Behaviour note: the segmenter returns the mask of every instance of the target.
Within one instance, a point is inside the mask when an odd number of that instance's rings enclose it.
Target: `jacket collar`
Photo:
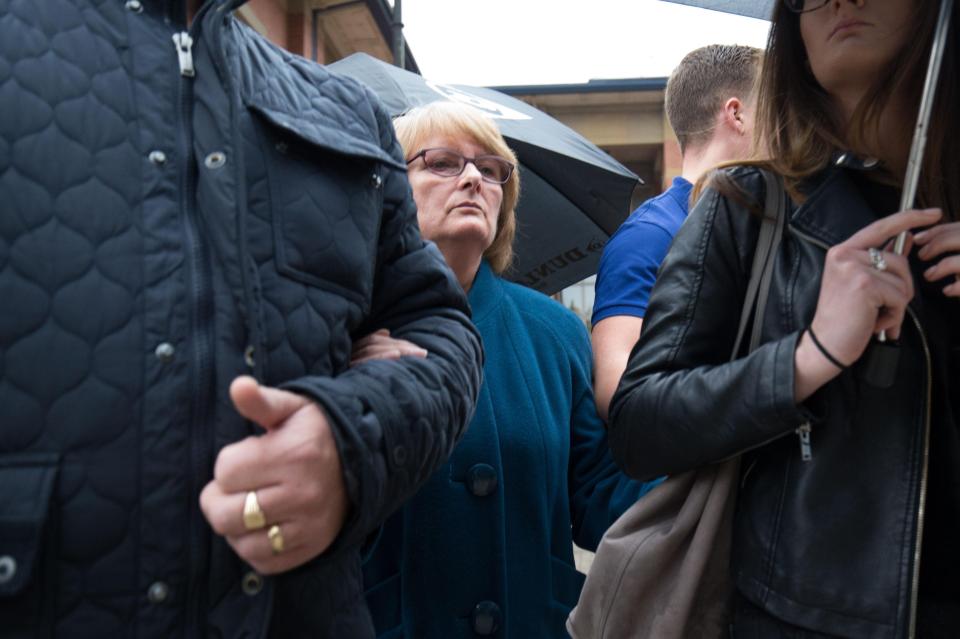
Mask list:
[[[397,144],[395,154],[383,148],[381,134],[389,122],[385,115],[378,119],[371,92],[358,82],[332,74],[324,67],[281,49],[249,30],[233,25],[235,36],[221,43],[225,23],[221,16],[244,4],[245,0],[208,0],[198,14],[223,69],[229,69],[236,81],[241,100],[277,128],[306,142],[347,156],[364,158],[385,164],[405,173],[407,168]]]
[[[852,178],[856,171],[875,171],[879,166],[879,162],[871,158],[859,158],[851,153],[838,153],[829,167],[802,185],[802,190],[808,194],[806,201],[795,208],[790,217],[790,225],[797,230],[830,246],[843,242],[864,227],[876,220],[878,216],[866,201]]]

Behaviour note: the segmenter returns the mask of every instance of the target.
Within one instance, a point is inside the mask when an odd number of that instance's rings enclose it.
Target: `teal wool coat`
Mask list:
[[[571,542],[594,551],[607,527],[652,485],[629,480],[614,465],[608,451],[605,427],[596,412],[592,387],[592,361],[588,335],[581,321],[570,311],[544,295],[498,278],[484,261],[469,294],[474,320],[484,341],[486,360],[476,415],[450,459],[406,505],[387,522],[364,566],[365,591],[379,638],[435,639],[488,636],[520,639],[567,637],[563,622],[578,599],[584,578],[575,568]]]

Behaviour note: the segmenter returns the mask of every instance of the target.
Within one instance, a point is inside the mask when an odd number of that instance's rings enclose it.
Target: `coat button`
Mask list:
[[[501,612],[499,606],[495,603],[491,601],[482,601],[476,605],[472,615],[473,629],[477,635],[487,636],[496,633],[499,628],[501,621]]]
[[[869,169],[876,167],[879,163],[879,159],[872,157],[868,157],[863,160],[862,165],[864,168]]]
[[[255,368],[256,361],[255,360],[255,349],[253,345],[248,345],[244,351],[243,356],[245,364],[251,369]]]
[[[175,349],[173,345],[167,342],[163,342],[156,347],[155,352],[157,359],[164,363],[170,362],[173,358],[175,354]]]
[[[498,481],[496,470],[491,466],[487,464],[479,463],[470,468],[467,474],[467,482],[468,488],[473,495],[480,497],[484,497],[493,493],[497,489]]]
[[[375,173],[371,175],[371,184],[375,189],[379,189],[382,184],[382,179],[379,174]]]
[[[843,153],[836,159],[835,163],[838,167],[844,165],[847,159],[847,154]]]
[[[0,584],[4,584],[12,580],[17,571],[17,561],[11,556],[5,555],[0,557]]]
[[[216,151],[207,155],[204,160],[205,166],[210,169],[217,169],[222,167],[226,162],[226,155],[220,151]]]
[[[149,602],[155,604],[163,603],[168,598],[169,592],[169,588],[167,584],[162,581],[157,581],[150,585],[147,592],[147,597]]]
[[[400,466],[404,466],[407,461],[407,451],[405,447],[401,445],[398,445],[393,448],[392,453],[392,458],[395,465]]]
[[[149,153],[148,158],[153,164],[158,165],[163,165],[166,161],[166,157],[165,153],[159,150],[154,150]]]
[[[126,9],[135,13],[141,13],[143,10],[143,6],[140,0],[128,0],[125,4]]]
[[[244,593],[249,596],[254,596],[260,593],[263,587],[263,577],[254,571],[250,571],[244,575],[241,582],[241,586]]]

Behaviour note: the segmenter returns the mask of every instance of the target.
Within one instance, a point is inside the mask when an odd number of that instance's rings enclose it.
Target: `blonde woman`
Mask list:
[[[379,636],[418,639],[448,639],[486,635],[552,639],[565,636],[564,621],[577,601],[584,577],[575,568],[571,543],[594,550],[606,528],[651,485],[627,479],[614,465],[608,451],[604,425],[597,416],[591,386],[591,354],[586,329],[572,312],[540,293],[506,281],[500,276],[511,262],[519,182],[514,155],[491,120],[469,106],[437,103],[412,111],[394,122],[408,162],[408,173],[424,238],[435,242],[469,297],[474,321],[484,341],[486,361],[477,412],[450,460],[386,525],[363,568],[367,598]],[[354,350],[357,361],[378,357],[421,354],[381,333],[359,342]]]

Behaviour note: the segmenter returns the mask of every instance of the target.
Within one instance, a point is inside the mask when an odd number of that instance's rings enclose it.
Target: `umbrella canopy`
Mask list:
[[[469,103],[493,118],[520,161],[521,193],[517,209],[517,234],[514,266],[506,275],[509,279],[550,294],[595,273],[603,246],[629,213],[632,192],[641,182],[636,175],[579,134],[543,112],[505,94],[487,88],[438,84],[362,53],[358,53],[327,66],[330,70],[353,77],[367,84],[378,96],[392,115],[396,116],[411,108],[440,100]]]
[[[770,20],[776,0],[666,0],[670,2],[735,14],[761,19]]]

